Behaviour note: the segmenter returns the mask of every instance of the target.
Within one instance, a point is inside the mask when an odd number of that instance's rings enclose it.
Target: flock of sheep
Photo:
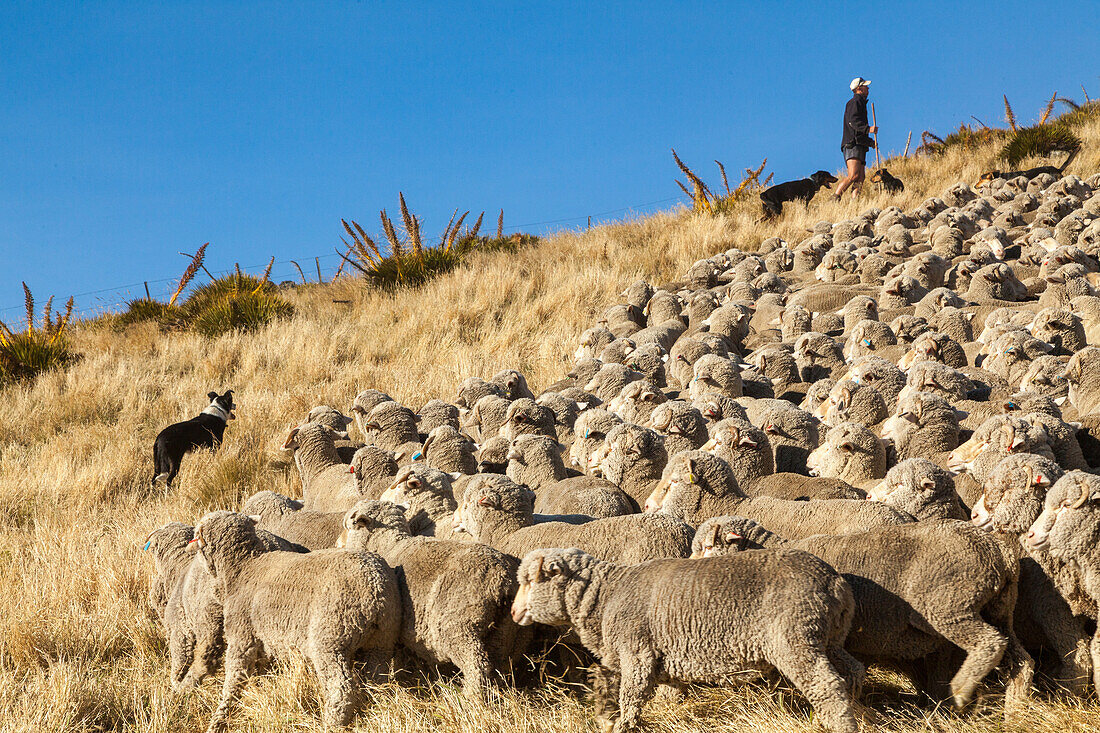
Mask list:
[[[869,209],[853,220],[820,223],[798,244],[771,238],[750,254],[734,247],[694,264],[681,280],[656,287],[638,281],[582,335],[570,375],[536,395],[516,370],[463,381],[452,403],[434,399],[415,411],[374,389],[358,394],[347,416],[329,407],[316,407],[284,440],[301,476],[301,500],[261,491],[239,508],[156,529],[147,540],[156,564],[149,598],[167,628],[173,686],[198,685],[224,659],[225,689],[209,730],[222,730],[256,659],[299,651],[312,663],[325,698],[324,722],[346,725],[355,711],[358,676],[388,673],[397,650],[427,666],[458,667],[466,695],[480,699],[525,653],[558,638],[594,661],[592,685],[599,718],[616,731],[632,728],[657,685],[720,684],[748,674],[782,674],[804,695],[829,730],[857,731],[865,664],[886,665],[904,674],[929,698],[965,706],[982,683],[1004,685],[1006,713],[1040,686],[1087,694],[1090,681],[1100,688],[1100,474],[1100,287],[1100,177],[995,180],[977,191],[962,183],[910,211]]]

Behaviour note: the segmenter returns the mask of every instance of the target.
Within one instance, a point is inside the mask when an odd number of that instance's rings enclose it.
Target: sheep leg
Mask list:
[[[323,713],[323,721],[326,726],[341,727],[350,724],[354,711],[354,687],[352,680],[350,659],[346,655],[333,651],[315,655],[311,660],[321,687],[325,695],[325,703]]]
[[[1100,695],[1100,628],[1098,628],[1093,637],[1090,644],[1090,650],[1092,665],[1093,683],[1095,692]]]
[[[841,646],[837,646],[829,651],[829,659],[833,666],[849,683],[849,688],[852,699],[858,701],[862,696],[863,685],[866,675],[866,667]]]
[[[594,704],[596,717],[604,731],[610,731],[618,712],[619,679],[618,673],[598,664],[590,668],[590,685],[592,689],[592,699]]]
[[[769,659],[781,673],[797,687],[809,701],[825,727],[838,733],[857,733],[858,726],[848,684],[831,662],[825,650],[804,645],[783,644],[778,650],[774,660]]]
[[[463,678],[463,695],[469,700],[485,700],[487,696],[492,669],[485,643],[471,628],[458,636],[455,650],[451,652],[451,657],[456,666],[461,670]]]
[[[647,655],[642,657],[624,657],[620,659],[619,690],[619,704],[620,718],[614,723],[613,732],[618,733],[634,729],[638,724],[642,707],[653,695],[656,682],[656,660],[651,656]]]
[[[192,633],[176,627],[176,623],[168,627],[168,641],[170,665],[170,679],[174,690],[179,691],[193,685],[188,674],[194,661],[195,639]]]
[[[966,652],[966,658],[959,670],[951,680],[950,687],[955,706],[962,709],[970,700],[979,683],[999,664],[1009,645],[1006,636],[979,618],[957,619],[949,623],[935,626],[937,631]]]
[[[193,660],[186,678],[182,684],[186,687],[191,687],[199,685],[205,677],[215,673],[221,656],[223,644],[223,627],[221,609],[220,604],[206,609],[204,615],[198,619],[194,629],[194,642]]]
[[[1015,633],[1013,623],[1018,594],[1017,584],[1011,583],[986,607],[988,617],[1007,637],[1007,647],[1004,655],[1008,663],[1009,673],[1009,682],[1006,689],[1005,704],[1005,715],[1018,710],[1029,695],[1034,676],[1035,662],[1023,647]]]
[[[221,698],[209,725],[207,733],[224,733],[228,727],[228,717],[254,667],[258,652],[258,646],[252,639],[244,643],[231,643],[226,655],[226,669]]]

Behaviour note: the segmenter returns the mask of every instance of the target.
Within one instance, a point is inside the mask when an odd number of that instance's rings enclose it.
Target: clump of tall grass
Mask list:
[[[29,287],[23,282],[27,322],[24,330],[17,333],[0,320],[0,384],[11,381],[30,379],[42,371],[69,364],[75,358],[68,345],[65,334],[72,317],[74,302],[73,297],[68,300],[64,314],[52,310],[53,296],[48,299],[44,307],[41,322],[36,327],[34,299]]]
[[[677,165],[692,185],[691,190],[677,178],[676,183],[692,202],[693,211],[713,214],[730,212],[736,204],[748,197],[753,192],[765,188],[769,185],[773,175],[770,173],[762,182],[760,177],[767,162],[766,157],[756,169],[746,168],[741,180],[735,188],[731,190],[724,165],[720,161],[714,160],[720,171],[725,194],[717,194],[681,160],[673,148],[672,155]]]
[[[997,158],[1014,167],[1029,157],[1045,157],[1056,152],[1071,152],[1080,148],[1082,141],[1072,130],[1100,116],[1100,104],[1091,100],[1085,90],[1085,104],[1081,105],[1054,92],[1041,112],[1035,124],[1021,127],[1007,95],[1003,95],[1006,128],[992,127],[974,117],[977,127],[964,123],[954,132],[942,138],[928,130],[923,131],[917,153],[940,155],[953,148],[972,150],[994,142],[1004,142]],[[1070,110],[1060,115],[1054,115],[1055,106],[1059,101]]]
[[[483,211],[472,227],[463,230],[462,226],[470,212],[459,215],[456,209],[436,246],[425,246],[420,227],[420,219],[409,211],[403,193],[399,193],[402,222],[401,235],[384,208],[379,214],[388,252],[384,252],[383,248],[355,221],[340,220],[351,241],[340,237],[346,248],[345,252],[338,252],[346,263],[374,284],[384,288],[415,287],[441,274],[454,270],[466,256],[476,251],[516,251],[521,247],[534,243],[538,239],[530,235],[518,234],[506,238],[503,233],[503,210],[499,217],[496,237],[478,236],[484,217]]]
[[[276,287],[268,280],[274,261],[273,256],[261,278],[238,271],[196,287],[178,306],[177,301],[202,268],[207,242],[196,252],[167,304],[147,297],[129,302],[127,310],[116,319],[116,326],[121,328],[142,321],[155,321],[163,330],[191,330],[210,338],[232,331],[250,331],[259,328],[277,318],[290,316],[293,312],[291,304],[278,296]]]

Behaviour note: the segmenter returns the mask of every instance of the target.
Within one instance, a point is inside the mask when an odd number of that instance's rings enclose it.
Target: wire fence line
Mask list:
[[[167,299],[174,291],[180,279],[176,276],[126,284],[73,294],[77,303],[73,314],[79,318],[94,317],[125,308],[130,301],[145,297],[146,291],[155,299]],[[270,276],[272,282],[279,283],[290,281],[301,284],[304,275],[306,282],[331,281],[337,272],[348,272],[347,266],[342,267],[342,257],[337,251],[285,259],[274,262]],[[607,220],[596,222],[596,218],[622,214],[682,200],[682,196],[678,196],[585,215],[519,224],[508,228],[514,231],[521,231],[527,228],[581,222],[608,224]],[[0,319],[15,328],[26,325],[23,303],[0,308]],[[239,268],[242,273],[261,273],[269,266],[267,261]],[[237,267],[211,271],[217,277],[236,272]],[[433,246],[440,243],[441,237],[424,239],[426,245]],[[20,315],[19,319],[4,317],[13,312]]]

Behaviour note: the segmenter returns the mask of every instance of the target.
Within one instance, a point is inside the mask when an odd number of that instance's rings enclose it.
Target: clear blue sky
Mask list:
[[[334,269],[342,216],[376,229],[378,209],[396,210],[399,189],[436,237],[455,207],[486,213],[490,230],[501,207],[507,227],[539,232],[622,216],[625,206],[644,211],[667,207],[678,193],[669,147],[714,183],[716,157],[734,174],[766,157],[778,181],[838,167],[841,116],[851,76],[872,78],[883,149],[902,149],[908,130],[944,132],[975,115],[991,123],[1003,117],[1001,94],[1006,91],[1021,120],[1032,120],[1053,90],[1080,99],[1082,82],[1099,97],[1100,3],[1083,3],[734,3],[200,2],[72,2],[4,2],[0,27],[0,319],[18,322],[25,279],[38,298],[86,293],[149,280],[159,296],[187,262],[177,254],[211,241],[206,265],[214,271],[294,258]],[[122,300],[125,291],[79,296],[81,310]],[[289,278],[291,265],[279,265],[275,278]]]

